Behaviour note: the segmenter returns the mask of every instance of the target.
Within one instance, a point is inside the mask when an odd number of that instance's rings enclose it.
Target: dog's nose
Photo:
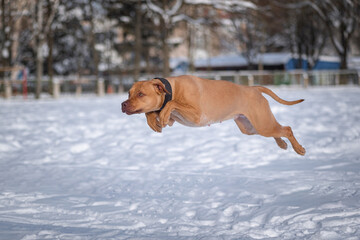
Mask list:
[[[121,105],[122,105],[122,112],[125,112],[126,108],[128,104],[128,101],[124,101]]]

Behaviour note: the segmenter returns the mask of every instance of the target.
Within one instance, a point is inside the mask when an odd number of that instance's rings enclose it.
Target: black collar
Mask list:
[[[160,112],[165,106],[168,102],[172,100],[172,88],[168,80],[164,78],[156,78],[154,79],[158,79],[165,85],[165,89],[170,93],[166,93],[164,101],[162,106],[158,111]]]

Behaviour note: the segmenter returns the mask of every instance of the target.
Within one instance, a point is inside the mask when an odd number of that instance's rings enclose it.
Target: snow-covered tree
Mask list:
[[[20,45],[20,34],[22,30],[22,22],[23,18],[29,15],[28,9],[32,6],[30,2],[25,0],[1,0],[0,7],[0,66],[12,66],[16,63],[19,53],[18,49]]]
[[[89,15],[90,9],[86,2],[77,0],[75,1],[62,1],[59,6],[57,14],[54,20],[53,29],[53,62],[54,60],[53,69],[56,74],[65,75],[72,73],[82,74],[85,73],[89,74],[89,71],[94,69],[93,65],[92,51],[89,43],[90,27],[89,21],[87,20],[86,15]]]
[[[0,32],[0,48],[1,52],[0,53],[0,58],[1,60],[0,65],[5,66],[10,66],[11,64],[11,51],[12,39],[11,37],[12,31],[14,24],[12,20],[12,3],[11,1],[1,0],[1,4],[0,6],[1,10],[0,27],[1,25]]]
[[[169,0],[171,1],[163,0],[147,0],[147,5],[150,11],[155,14],[155,15],[159,20],[160,29],[161,35],[160,39],[162,47],[163,59],[163,76],[170,76],[169,55],[169,48],[168,41],[169,35],[175,24],[180,20],[179,15],[180,17],[180,10],[185,0]]]
[[[221,45],[225,44],[228,48],[237,49],[240,45],[241,52],[248,60],[250,68],[255,66],[253,63],[257,55],[260,50],[262,42],[257,40],[263,38],[259,35],[262,35],[261,27],[257,22],[257,14],[255,10],[257,7],[252,1],[246,0],[225,0],[221,1],[211,0],[185,0],[185,5],[192,5],[202,9],[207,8],[206,15],[188,17],[190,16],[184,16],[183,18],[191,23],[195,23],[195,25],[202,25],[207,27],[207,34],[204,34],[204,41],[207,46],[206,50],[210,56],[209,47],[211,48],[209,41],[212,41],[210,36],[218,35]],[[232,35],[234,40],[230,43],[231,48],[225,39],[220,35]],[[222,15],[226,15],[229,17],[227,18],[218,17]],[[210,8],[214,11],[209,11]]]
[[[122,62],[121,66],[117,66],[117,69],[127,73],[131,73],[136,81],[138,80],[141,72],[145,71],[148,73],[153,72],[155,64],[151,67],[151,53],[153,55],[159,51],[160,47],[158,29],[154,22],[153,13],[149,11],[145,0],[136,0],[122,1],[120,2],[116,0],[106,0],[104,4],[107,14],[106,16],[112,21],[114,21],[114,28],[117,32],[116,39],[113,39],[114,43],[114,48],[122,58]]]
[[[56,12],[56,10],[59,4],[59,0],[43,0],[37,0],[34,5],[35,10],[34,12],[33,33],[35,41],[36,55],[36,86],[35,97],[39,100],[42,89],[43,63],[44,59],[44,50],[47,36],[53,22]],[[47,14],[43,13],[47,10]]]

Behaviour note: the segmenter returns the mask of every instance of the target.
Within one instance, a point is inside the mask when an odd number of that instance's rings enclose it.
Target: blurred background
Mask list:
[[[30,95],[40,99],[41,94],[58,97],[62,94],[70,94],[95,93],[101,95],[126,91],[134,81],[143,80],[159,76],[165,77],[170,75],[191,74],[213,79],[222,79],[250,85],[257,84],[295,84],[304,86],[317,85],[359,84],[360,58],[360,0],[310,0],[304,1],[280,0],[97,0],[1,0],[0,7],[0,92],[2,96],[8,98],[18,95]]]

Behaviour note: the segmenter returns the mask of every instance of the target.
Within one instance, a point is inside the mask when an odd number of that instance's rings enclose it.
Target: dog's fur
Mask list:
[[[288,126],[281,126],[276,120],[270,109],[268,102],[262,93],[267,94],[280,103],[287,105],[291,105],[299,103],[304,99],[293,101],[286,101],[280,98],[268,88],[260,86],[242,86],[226,81],[202,79],[198,77],[183,75],[185,76],[171,77],[167,78],[172,88],[172,100],[167,103],[163,109],[159,111],[164,101],[165,95],[167,91],[163,83],[158,79],[136,82],[129,91],[129,99],[122,103],[122,111],[128,114],[145,113],[148,125],[156,132],[161,132],[166,125],[172,126],[175,121],[187,126],[196,127],[200,127],[227,120],[233,119],[243,134],[249,135],[258,134],[267,137],[273,137],[280,148],[287,149],[287,144],[281,137],[288,138],[294,149],[298,154],[305,155],[305,150],[297,141],[293,134],[292,129]]]

